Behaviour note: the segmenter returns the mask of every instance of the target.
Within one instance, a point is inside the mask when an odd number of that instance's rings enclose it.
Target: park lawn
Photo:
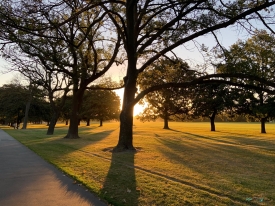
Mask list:
[[[275,124],[266,124],[267,134],[260,134],[260,123],[216,123],[216,132],[211,132],[209,123],[198,122],[194,123],[178,122],[169,123],[171,130],[162,130],[163,122],[140,123],[136,121],[134,125],[134,145],[138,152],[111,153],[111,149],[117,144],[119,131],[119,122],[104,123],[103,127],[99,127],[97,122],[88,127],[83,125],[79,127],[80,139],[67,140],[63,138],[66,134],[68,127],[58,123],[54,136],[46,136],[46,125],[29,125],[27,130],[18,130],[3,128],[4,130],[48,161],[55,165],[102,198],[108,201],[110,205],[127,205],[131,206],[144,205],[239,205],[275,205]]]

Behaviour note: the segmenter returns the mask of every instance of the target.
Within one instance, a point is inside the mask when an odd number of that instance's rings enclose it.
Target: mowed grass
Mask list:
[[[127,205],[131,206],[144,205],[149,206],[160,205],[164,206],[171,205],[275,205],[275,124],[266,124],[267,134],[260,134],[260,123],[216,123],[217,132],[211,132],[209,123],[197,123],[173,122],[169,124],[171,130],[162,130],[163,122],[158,122],[141,123],[136,120],[134,128],[134,145],[138,152],[111,153],[111,149],[117,144],[119,132],[119,122],[104,123],[103,127],[99,127],[97,122],[88,127],[80,126],[79,131],[81,138],[72,140],[64,139],[68,127],[58,124],[53,136],[46,136],[46,126],[40,125],[29,125],[27,130],[4,129],[11,135],[48,161],[67,173],[100,197],[108,201],[110,205]]]

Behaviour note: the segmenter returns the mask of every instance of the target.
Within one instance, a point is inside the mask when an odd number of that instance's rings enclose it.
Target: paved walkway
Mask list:
[[[106,206],[106,204],[102,202],[95,196],[89,192],[83,187],[73,183],[72,179],[66,176],[52,165],[46,162],[32,151],[27,148],[20,143],[5,132],[0,129],[0,206]]]

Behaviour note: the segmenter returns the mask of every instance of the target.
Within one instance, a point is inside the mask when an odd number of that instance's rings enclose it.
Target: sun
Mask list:
[[[144,108],[144,106],[142,105],[136,104],[134,107],[134,116],[138,115],[139,113],[143,112]]]
[[[137,103],[134,107],[134,116],[138,115],[140,113],[144,110],[145,106],[144,105],[140,105]],[[120,97],[121,104],[121,108],[122,107],[123,95],[124,89],[118,89],[120,90],[115,90],[116,94]]]

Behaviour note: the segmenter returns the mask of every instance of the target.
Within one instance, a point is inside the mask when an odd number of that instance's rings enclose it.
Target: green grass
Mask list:
[[[134,127],[134,146],[138,148],[138,152],[111,153],[110,149],[117,144],[119,129],[119,123],[115,122],[105,123],[103,127],[98,127],[97,122],[89,127],[80,126],[80,139],[73,140],[63,139],[67,131],[67,127],[59,124],[53,136],[46,136],[46,126],[29,125],[29,130],[16,130],[4,128],[8,133],[50,162],[76,179],[102,198],[108,201],[110,205],[127,205],[131,206],[144,205],[220,205],[275,205],[275,124],[266,124],[268,134],[260,134],[260,125],[256,123],[216,123],[217,132],[210,132],[209,123],[170,123],[171,130],[163,130],[162,122],[141,123],[137,121]]]

